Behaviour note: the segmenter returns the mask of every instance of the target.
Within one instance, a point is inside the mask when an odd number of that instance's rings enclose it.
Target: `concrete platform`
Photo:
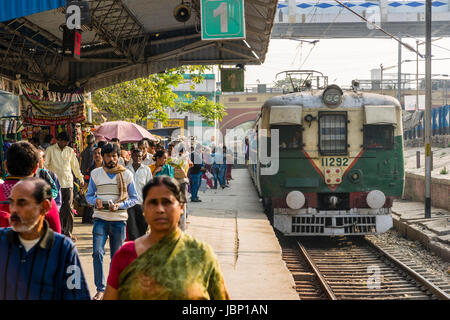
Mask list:
[[[433,169],[431,172],[431,202],[433,206],[445,209],[450,211],[450,173],[443,174],[450,170],[450,147],[442,148],[433,147]],[[405,148],[404,152],[405,166],[405,187],[403,197],[404,199],[421,202],[424,202],[425,196],[425,170],[424,147],[419,148]],[[421,167],[417,169],[416,158],[416,152],[420,151],[420,163]]]
[[[424,147],[408,147],[404,149],[405,167],[405,187],[403,199],[394,201],[393,210],[393,220],[395,228],[408,239],[420,241],[423,245],[446,261],[450,261],[450,174],[442,174],[441,171],[445,168],[450,170],[450,148],[441,148],[433,147],[433,169],[431,173],[431,199],[432,207],[430,219],[425,219],[424,207],[425,189]],[[420,151],[420,158],[421,168],[416,168],[416,151]]]
[[[450,262],[450,212],[444,209],[432,207],[430,219],[425,219],[424,203],[420,202],[415,202],[403,200],[395,200],[393,206],[393,222],[394,226],[402,235],[411,240],[420,241],[424,246],[447,262]]]
[[[198,203],[188,203],[189,212],[186,232],[210,244],[217,254],[229,293],[232,300],[299,300],[295,287],[295,283],[281,256],[281,249],[273,230],[263,211],[262,206],[246,169],[234,169],[230,188],[214,190],[209,189],[204,193],[199,191],[199,197],[203,201]],[[74,234],[78,237],[77,245],[85,274],[88,281],[92,296],[96,292],[94,283],[92,257],[92,225],[81,224],[81,218],[75,218]],[[108,273],[110,260],[108,249],[104,261],[105,277]]]

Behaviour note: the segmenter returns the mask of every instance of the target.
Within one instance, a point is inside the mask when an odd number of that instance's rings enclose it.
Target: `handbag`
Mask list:
[[[187,178],[187,176],[184,170],[178,167],[175,167],[174,170],[174,178],[177,179],[182,179]]]

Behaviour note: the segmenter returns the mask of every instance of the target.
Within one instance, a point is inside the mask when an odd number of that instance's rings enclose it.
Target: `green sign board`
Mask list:
[[[202,40],[245,39],[245,25],[244,4],[244,0],[201,0],[201,8]]]
[[[222,92],[243,92],[244,90],[244,70],[239,68],[225,68],[227,69],[222,69],[220,70],[221,76],[221,86]]]

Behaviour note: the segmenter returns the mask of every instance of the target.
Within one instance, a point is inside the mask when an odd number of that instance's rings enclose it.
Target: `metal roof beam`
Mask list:
[[[111,45],[120,53],[128,58],[131,63],[136,63],[139,59],[143,52],[144,47],[148,38],[145,34],[145,30],[138,20],[134,17],[127,7],[120,0],[99,0],[97,6],[91,10],[91,24],[93,28],[100,37],[102,39]],[[116,32],[117,28],[119,28],[122,27],[121,32]],[[124,30],[129,33],[125,36],[123,34]],[[135,46],[135,49],[133,53],[133,46]]]
[[[188,40],[197,38],[200,39],[202,35],[198,34],[192,34],[190,35],[180,36],[168,38],[166,39],[150,40],[150,43],[151,45],[169,43],[179,41]]]
[[[204,59],[194,60],[180,60],[181,65],[182,64],[195,65],[204,65],[219,64],[234,65],[243,63],[242,59],[214,59],[216,58],[209,60]],[[248,62],[255,62],[255,60],[251,60],[253,61],[245,61]]]
[[[24,17],[16,19],[20,22],[24,22],[27,28],[37,32],[46,38],[53,43],[55,43],[57,46],[62,47],[62,41],[57,37],[53,34],[38,26],[25,18],[22,18]]]
[[[44,49],[45,50],[51,51],[54,54],[58,55],[58,53],[55,49],[51,48],[50,48],[35,40],[25,35],[18,31],[23,25],[24,27],[24,23],[23,23],[16,29],[9,27],[9,24],[6,24],[2,22],[0,22],[0,26],[1,26],[10,32],[19,37],[23,38],[40,47]]]
[[[147,62],[151,62],[168,59],[171,58],[180,56],[207,48],[211,47],[216,46],[216,42],[205,43],[201,41],[197,41],[199,42],[194,42],[194,43],[168,52],[155,55],[147,58]]]
[[[252,55],[252,56],[242,53],[234,51],[222,46],[221,48],[220,46],[220,50],[237,56],[250,60],[260,61],[256,58],[256,57]]]

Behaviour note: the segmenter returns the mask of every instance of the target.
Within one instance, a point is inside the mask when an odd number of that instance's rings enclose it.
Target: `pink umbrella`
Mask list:
[[[109,141],[114,138],[118,138],[121,143],[136,142],[141,140],[144,138],[148,138],[154,141],[158,141],[156,137],[154,136],[148,131],[143,127],[134,123],[123,121],[112,121],[110,122],[106,122],[99,126],[94,133],[97,141],[103,138]]]

